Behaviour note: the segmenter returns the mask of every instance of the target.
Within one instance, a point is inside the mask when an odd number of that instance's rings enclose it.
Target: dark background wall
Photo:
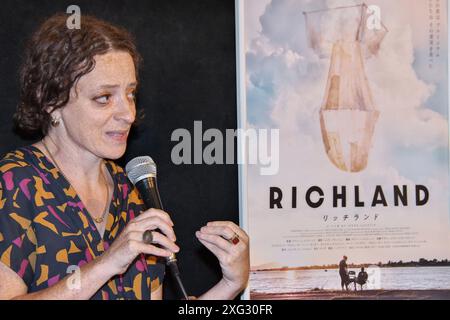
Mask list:
[[[118,162],[123,165],[134,156],[150,155],[158,165],[159,187],[166,211],[170,212],[175,223],[175,229],[180,247],[179,264],[188,294],[199,295],[218,281],[221,277],[220,268],[215,258],[196,240],[195,231],[209,220],[231,220],[238,223],[238,182],[237,165],[174,165],[171,161],[171,149],[176,143],[170,141],[171,133],[178,128],[185,128],[193,133],[193,121],[203,120],[203,129],[217,128],[224,132],[226,128],[236,128],[236,101],[234,0],[149,0],[57,1],[9,0],[2,1],[0,14],[0,155],[19,146],[30,144],[34,140],[24,140],[12,132],[12,118],[18,99],[18,72],[23,54],[25,42],[41,22],[56,12],[64,12],[71,3],[80,6],[82,14],[90,14],[122,26],[135,35],[138,47],[144,59],[140,75],[140,91],[138,97],[138,108],[145,109],[146,117],[143,123],[131,136],[126,155]],[[165,298],[174,299],[178,297],[169,276],[165,283]]]

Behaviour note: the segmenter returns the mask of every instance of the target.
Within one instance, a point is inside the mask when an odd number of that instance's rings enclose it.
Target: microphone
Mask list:
[[[126,173],[129,179],[139,192],[147,209],[152,208],[164,210],[162,204],[157,185],[156,174],[157,172],[155,163],[150,156],[141,156],[133,159],[128,162],[125,168]],[[187,293],[181,280],[180,273],[177,265],[177,261],[175,253],[173,253],[168,257],[166,259],[166,263],[169,267],[185,300],[189,300]]]

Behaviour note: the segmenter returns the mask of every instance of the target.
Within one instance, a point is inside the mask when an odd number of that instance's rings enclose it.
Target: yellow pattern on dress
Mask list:
[[[48,192],[44,190],[43,181],[41,178],[35,176],[34,178],[35,182],[36,191],[35,196],[35,205],[39,207],[44,205],[43,199],[47,199],[46,200],[55,198],[54,194],[52,192]]]
[[[142,300],[142,294],[141,290],[142,280],[142,273],[138,273],[140,274],[137,274],[133,281],[133,290],[138,300]]]
[[[49,215],[47,211],[43,211],[36,216],[33,221],[42,225],[53,231],[54,233],[59,234],[58,230],[57,229],[54,224],[45,220],[45,218]]]
[[[40,277],[39,278],[36,282],[36,283],[38,286],[44,282],[48,280],[48,266],[43,264],[44,265],[40,265],[41,269]]]
[[[25,218],[21,216],[16,213],[10,213],[9,216],[23,228],[21,229],[26,229],[31,225],[31,221],[30,220]]]

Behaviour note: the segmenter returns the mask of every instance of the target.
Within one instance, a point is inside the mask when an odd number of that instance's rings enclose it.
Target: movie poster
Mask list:
[[[238,68],[240,83],[240,125],[245,132],[266,130],[275,138],[269,141],[270,169],[267,161],[252,162],[248,160],[241,172],[241,205],[244,221],[251,239],[251,265],[250,298],[291,298],[337,296],[360,288],[369,294],[392,294],[396,290],[414,292],[420,297],[420,290],[450,290],[450,223],[449,202],[448,51],[447,0],[375,0],[367,2],[348,0],[238,0]],[[355,282],[363,266],[368,275],[362,286]],[[249,151],[251,143],[246,146],[246,157],[261,150],[261,144]],[[345,284],[341,276],[345,269]]]

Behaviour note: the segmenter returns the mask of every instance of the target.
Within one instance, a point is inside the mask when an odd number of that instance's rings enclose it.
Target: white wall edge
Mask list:
[[[236,49],[236,55],[237,95],[237,128],[240,129],[246,130],[247,123],[246,88],[246,71],[245,48],[245,32],[244,9],[244,0],[235,0]],[[241,228],[249,234],[248,221],[247,192],[247,175],[245,141],[242,136],[238,131],[237,139],[238,143],[237,149],[239,196],[239,219]],[[247,287],[241,295],[241,299],[246,300],[250,300],[250,289],[248,285]]]

